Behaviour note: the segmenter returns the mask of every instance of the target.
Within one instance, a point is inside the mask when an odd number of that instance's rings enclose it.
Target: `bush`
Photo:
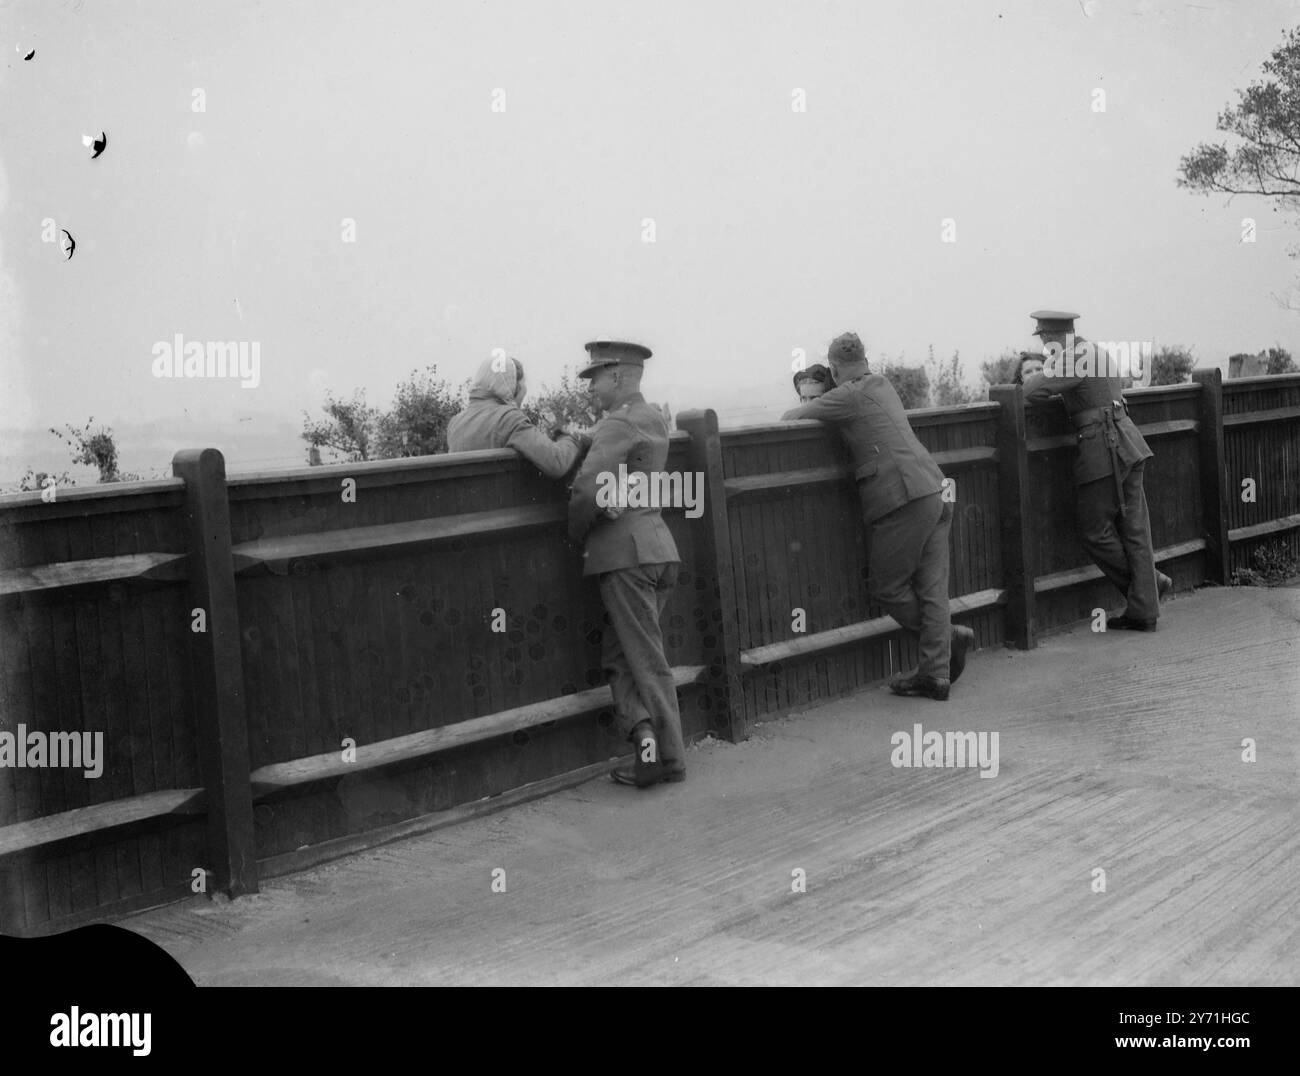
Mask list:
[[[898,394],[904,408],[909,410],[929,406],[930,388],[928,375],[923,367],[910,367],[885,362],[880,369],[880,373],[889,381]]]
[[[1284,540],[1276,540],[1254,548],[1251,557],[1252,567],[1235,569],[1232,574],[1231,586],[1277,586],[1300,575],[1300,564],[1292,554],[1288,543]]]
[[[1152,357],[1152,368],[1151,385],[1170,385],[1191,381],[1191,372],[1196,363],[1190,349],[1177,344],[1156,349]]]

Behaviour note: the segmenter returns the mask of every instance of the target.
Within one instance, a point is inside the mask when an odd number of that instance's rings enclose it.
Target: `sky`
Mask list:
[[[534,390],[582,364],[589,339],[630,339],[652,347],[643,391],[674,410],[712,406],[728,425],[775,421],[793,402],[792,361],[821,361],[833,336],[856,330],[874,361],[959,355],[969,383],[978,384],[980,361],[1033,345],[1031,309],[1077,310],[1086,337],[1190,345],[1201,366],[1225,366],[1228,354],[1279,344],[1300,355],[1300,316],[1283,307],[1298,272],[1296,223],[1261,199],[1198,196],[1176,186],[1178,160],[1200,142],[1218,140],[1215,121],[1300,17],[1296,3],[1268,0],[1192,4],[1142,0],[878,0],[855,2],[332,2],[0,2],[0,487],[32,468],[87,476],[47,427],[110,426],[125,470],[161,477],[180,448],[217,446],[232,472],[303,464],[303,410],[318,418],[327,391],[386,407],[399,381],[429,365],[457,385],[498,347],[522,360]],[[155,377],[156,345],[182,339],[257,344],[259,380]],[[103,130],[109,144],[96,160],[81,138]],[[56,234],[66,227],[77,243],[67,260]],[[1241,242],[1245,216],[1258,221],[1255,243]]]

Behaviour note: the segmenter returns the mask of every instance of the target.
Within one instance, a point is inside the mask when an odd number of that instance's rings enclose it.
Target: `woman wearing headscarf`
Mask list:
[[[487,360],[479,367],[470,390],[468,407],[452,418],[448,427],[449,452],[458,452],[510,447],[551,478],[563,478],[573,467],[583,453],[584,443],[578,436],[566,431],[554,442],[526,416],[520,407],[527,393],[522,365],[514,358]]]

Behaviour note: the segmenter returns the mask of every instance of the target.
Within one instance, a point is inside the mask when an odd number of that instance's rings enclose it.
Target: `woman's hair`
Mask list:
[[[1043,357],[1040,352],[1030,351],[1022,351],[1019,355],[1016,370],[1013,379],[1013,384],[1023,384],[1023,366],[1026,361],[1033,360],[1037,360],[1041,361]]]
[[[794,374],[793,381],[796,391],[804,380],[812,380],[825,384],[828,389],[834,387],[830,371],[824,364],[815,364]]]

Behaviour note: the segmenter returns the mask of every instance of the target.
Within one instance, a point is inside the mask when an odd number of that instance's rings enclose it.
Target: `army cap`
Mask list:
[[[643,367],[645,360],[652,356],[651,350],[639,344],[619,341],[593,341],[585,345],[591,360],[590,364],[578,373],[578,379],[590,378],[601,369],[621,365]]]
[[[1036,328],[1032,335],[1039,335],[1050,332],[1072,332],[1074,320],[1082,316],[1076,313],[1052,310],[1040,310],[1032,312],[1029,316],[1037,321]]]

